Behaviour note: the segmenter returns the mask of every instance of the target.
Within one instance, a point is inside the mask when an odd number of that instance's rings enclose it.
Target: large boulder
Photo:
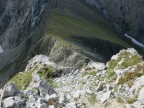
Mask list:
[[[101,103],[103,103],[110,99],[112,94],[112,92],[110,91],[107,92],[102,95],[101,101],[100,99]]]
[[[19,91],[15,85],[14,83],[9,83],[5,85],[2,92],[1,97],[1,99],[12,96],[15,96],[18,92],[19,94]]]
[[[4,99],[3,103],[3,107],[6,108],[14,108],[15,102],[13,97],[9,97],[9,98]]]
[[[40,96],[44,96],[44,95],[48,94],[52,95],[51,94],[55,93],[55,92],[45,79],[41,78],[38,74],[34,73],[33,77],[28,89],[31,90],[33,90],[34,89],[39,91],[40,92]]]
[[[19,96],[14,96],[16,97],[11,97],[5,98],[2,102],[2,108],[21,108],[25,106],[25,102],[24,99],[23,99]]]

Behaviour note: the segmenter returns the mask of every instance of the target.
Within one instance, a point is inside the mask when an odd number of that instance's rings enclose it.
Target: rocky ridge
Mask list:
[[[136,50],[131,48],[132,49],[122,50],[117,54],[115,54],[107,64],[96,62],[90,61],[87,65],[83,65],[83,67],[76,70],[71,67],[66,67],[61,65],[57,65],[46,56],[42,55],[38,55],[29,61],[27,66],[24,72],[21,72],[11,78],[9,82],[0,90],[1,99],[0,103],[2,108],[7,108],[11,107],[16,108],[58,108],[118,108],[116,107],[123,108],[144,108],[143,102],[144,103],[143,95],[144,89],[143,87],[144,83],[144,63],[141,56],[137,52]]]
[[[76,68],[81,67],[83,63],[88,62],[92,59],[93,61],[97,61],[106,62],[112,55],[117,53],[121,49],[130,47],[131,45],[120,39],[116,33],[107,27],[107,21],[103,20],[103,19],[99,14],[98,16],[96,11],[91,9],[90,6],[85,4],[84,1],[78,0],[72,0],[74,1],[66,0],[23,0],[21,3],[21,0],[0,0],[1,4],[0,5],[0,61],[2,61],[0,64],[0,87],[5,84],[5,83],[11,76],[17,72],[22,71],[26,65],[27,61],[36,55],[41,54],[49,56],[54,62],[61,65],[64,64],[71,67],[72,66]],[[82,23],[76,23],[80,21]],[[107,54],[104,52],[107,51]],[[70,27],[74,27],[70,29]]]

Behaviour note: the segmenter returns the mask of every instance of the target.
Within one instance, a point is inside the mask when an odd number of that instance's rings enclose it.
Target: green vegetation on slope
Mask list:
[[[132,55],[132,54],[125,51],[123,52],[122,52],[118,58],[116,59],[118,60],[110,60],[108,63],[108,77],[110,78],[117,77],[114,75],[116,75],[114,71],[114,68],[118,66],[119,69],[123,69],[127,68],[131,66],[133,66],[141,62],[142,62],[142,58],[140,56],[136,55]],[[117,64],[123,59],[124,57],[124,61],[120,64]]]
[[[38,66],[36,66],[34,67],[28,71],[25,71],[18,74],[12,77],[9,81],[10,82],[14,82],[17,86],[19,89],[26,89],[29,85],[32,79],[32,75],[35,71],[36,70],[38,69]]]
[[[38,71],[38,74],[43,78],[47,80],[47,81],[51,86],[55,88],[56,87],[57,87],[56,83],[55,83],[53,78],[54,78],[57,73],[56,72],[54,67],[50,66],[46,66],[46,67]]]
[[[116,80],[117,77],[115,71],[114,72],[115,68],[121,69],[119,70],[123,70],[129,67],[135,66],[135,69],[131,72],[131,70],[129,70],[130,72],[127,72],[124,77],[120,78],[118,84],[125,84],[123,83],[128,82],[131,86],[132,84],[129,83],[132,83],[127,81],[130,81],[131,79],[135,79],[133,78],[141,76],[144,72],[143,70],[144,68],[142,61],[142,57],[136,54],[136,55],[126,51],[122,51],[122,53],[121,51],[117,59],[113,59],[108,62],[108,79],[109,79],[113,80],[111,81]]]
[[[9,81],[10,82],[14,82],[17,86],[19,89],[26,89],[29,85],[32,80],[32,76],[34,72],[38,72],[39,75],[43,78],[47,80],[49,84],[53,87],[56,87],[56,85],[54,81],[53,82],[53,78],[55,75],[55,69],[51,66],[45,66],[45,67],[41,69],[37,69],[41,66],[39,65],[37,65],[32,68],[30,70],[19,73],[11,78]]]
[[[49,35],[61,37],[65,39],[69,39],[72,36],[78,35],[82,36],[93,37],[104,40],[114,43],[116,43],[122,46],[128,47],[129,45],[125,42],[120,39],[117,34],[110,29],[108,27],[106,22],[96,13],[95,13],[86,6],[77,0],[70,1],[62,0],[58,2],[60,3],[59,4],[57,8],[52,10],[51,16],[49,22],[48,22],[49,27],[48,32]]]

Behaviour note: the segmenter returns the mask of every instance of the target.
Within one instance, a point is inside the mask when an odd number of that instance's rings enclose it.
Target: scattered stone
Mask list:
[[[39,98],[36,102],[36,103],[41,104],[45,103],[47,101],[45,99]]]
[[[14,98],[15,104],[15,108],[20,108],[24,106],[25,104],[25,100],[23,99],[19,96],[15,96]]]
[[[125,108],[135,108],[133,105],[127,104],[126,103]]]
[[[73,97],[74,99],[78,99],[82,94],[84,94],[85,91],[79,90],[77,90],[77,92],[76,90],[74,94],[73,92]]]
[[[102,70],[106,69],[106,65],[104,63],[94,62],[90,62],[88,65],[89,68],[94,68],[98,70]]]
[[[49,108],[56,108],[54,105],[50,105]]]
[[[39,104],[38,103],[37,108],[50,108],[50,106],[48,107],[49,106],[45,103],[41,103],[43,104]]]
[[[72,102],[74,103],[68,103],[66,106],[66,108],[77,108],[76,103]]]
[[[99,86],[98,84],[96,91],[97,89],[97,92],[101,91],[105,88],[103,88],[103,83],[99,83]]]
[[[113,89],[113,87],[111,85],[107,84],[106,86],[106,90],[109,91]]]
[[[67,97],[63,94],[62,94],[59,99],[59,103],[62,104],[68,102],[68,101]]]
[[[138,101],[137,101],[132,104],[134,107],[135,108],[144,108],[144,104],[142,102]]]
[[[112,94],[112,92],[110,91],[107,92],[102,95],[101,101],[100,99],[101,103],[103,103],[110,99],[110,98]]]
[[[59,100],[58,96],[55,94],[51,94],[53,95],[48,96],[50,95],[46,95],[46,99],[48,100],[52,100],[57,101]]]
[[[28,103],[27,106],[27,108],[37,108],[37,105],[34,103]]]

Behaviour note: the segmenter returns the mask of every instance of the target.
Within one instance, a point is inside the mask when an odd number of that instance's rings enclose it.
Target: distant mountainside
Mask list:
[[[114,28],[123,33],[126,33],[132,36],[143,43],[144,43],[144,24],[143,26],[144,20],[144,11],[143,13],[144,5],[144,1],[142,0],[130,0],[132,1],[126,0],[86,0],[87,2],[88,3],[95,7],[98,10],[104,14],[104,16],[108,18],[112,23],[114,27]]]

